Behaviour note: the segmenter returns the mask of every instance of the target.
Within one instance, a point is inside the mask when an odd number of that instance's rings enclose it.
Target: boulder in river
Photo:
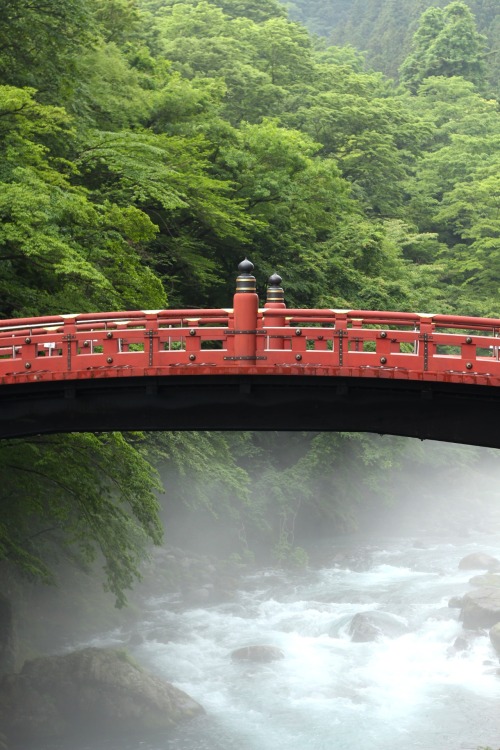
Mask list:
[[[461,652],[466,651],[470,649],[470,644],[466,637],[462,635],[463,636],[458,636],[455,640],[453,644],[453,650],[456,652]]]
[[[104,734],[108,737],[129,735],[140,736],[170,728],[179,722],[204,713],[204,709],[185,693],[159,678],[148,673],[130,660],[126,652],[109,649],[87,648],[70,654],[42,657],[26,662],[19,674],[6,675],[0,684],[0,725],[9,743],[22,745],[37,741],[92,737]]]
[[[479,552],[477,553],[471,553],[460,560],[459,565],[459,569],[470,570],[468,569],[499,570],[500,568],[500,561],[496,558],[488,554]]]
[[[463,604],[463,597],[455,596],[448,601],[448,607],[451,608],[462,608]]]
[[[461,618],[465,628],[471,629],[480,628],[491,628],[500,621],[500,589],[493,587],[483,587],[475,590],[466,594],[463,599],[463,604],[461,612]]]
[[[485,574],[479,575],[472,577],[469,581],[470,584],[477,587],[500,587],[500,574],[496,573],[487,573]]]
[[[277,647],[269,645],[251,645],[234,650],[231,654],[231,658],[236,661],[246,661],[266,663],[284,658],[284,652]]]
[[[355,614],[350,623],[348,632],[351,637],[351,641],[358,642],[368,642],[377,640],[382,637],[397,637],[409,631],[406,624],[401,618],[389,613],[374,610]]]
[[[495,624],[490,630],[489,635],[491,642],[497,653],[500,655],[500,623]]]
[[[372,549],[364,547],[365,548],[356,548],[338,549],[334,554],[333,558],[330,558],[329,563],[341,568],[346,568],[357,571],[365,571],[370,569],[373,564],[373,553]]]

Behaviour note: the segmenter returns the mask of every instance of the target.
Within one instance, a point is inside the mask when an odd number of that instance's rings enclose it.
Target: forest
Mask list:
[[[448,4],[447,0],[297,0],[286,4],[292,19],[301,21],[312,33],[325,38],[335,45],[350,45],[363,52],[367,63],[395,80],[399,80],[399,69],[411,50],[413,37],[419,27],[421,15],[429,9],[436,19]],[[498,47],[499,23],[499,12],[495,0],[466,0],[465,4],[473,14],[477,29],[484,39],[483,59],[488,87],[498,98],[498,74],[500,62],[500,51]]]
[[[264,282],[273,271],[282,275],[288,306],[335,307],[500,316],[500,111],[495,87],[500,10],[486,0],[432,4],[388,0],[279,3],[275,0],[43,0],[4,0],[0,23],[0,316],[4,318],[92,311],[228,306],[239,261],[248,254]],[[422,473],[421,496],[429,495],[434,477],[446,475],[450,491],[461,492],[453,464],[467,466],[476,481],[476,497],[488,491],[483,462],[496,465],[499,457],[462,446],[428,449],[412,441],[351,435],[220,433],[59,434],[4,441],[0,447],[1,485],[0,554],[7,596],[21,573],[28,581],[55,584],[61,560],[89,571],[96,566],[119,607],[125,604],[150,545],[161,545],[174,506],[210,525],[225,521],[228,554],[298,566],[307,563],[307,536],[315,530],[351,531],[400,500],[397,487]],[[390,45],[372,21],[387,25]]]

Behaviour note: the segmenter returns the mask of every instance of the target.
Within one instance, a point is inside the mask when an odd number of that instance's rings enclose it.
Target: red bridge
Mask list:
[[[3,321],[0,330],[0,437],[52,432],[144,429],[149,430],[298,430],[375,432],[500,447],[500,320],[411,313],[322,309],[286,309],[279,275],[271,277],[264,309],[259,309],[252,263],[246,260],[240,264],[233,309],[143,311],[65,315]]]

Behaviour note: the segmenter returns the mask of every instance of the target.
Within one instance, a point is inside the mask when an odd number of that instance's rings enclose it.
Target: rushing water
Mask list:
[[[330,565],[305,573],[259,572],[245,580],[233,603],[181,610],[169,596],[152,598],[145,603],[144,622],[137,628],[146,639],[132,650],[138,661],[191,695],[204,706],[208,714],[178,728],[172,736],[144,742],[94,745],[88,750],[342,750],[414,748],[425,750],[463,750],[480,746],[500,747],[500,679],[497,660],[486,632],[470,638],[470,649],[458,652],[453,645],[462,630],[457,611],[446,606],[450,597],[468,591],[471,571],[458,571],[459,558],[473,551],[485,551],[500,558],[500,538],[488,537],[481,542],[427,541],[424,548],[415,548],[409,539],[372,542],[371,562],[360,571]],[[347,631],[353,614],[377,609],[395,615],[408,626],[404,634],[367,643],[352,642]],[[282,649],[286,658],[267,664],[235,663],[229,656],[232,649],[251,644],[271,644]],[[124,637],[116,632],[94,640],[92,645],[108,645]]]

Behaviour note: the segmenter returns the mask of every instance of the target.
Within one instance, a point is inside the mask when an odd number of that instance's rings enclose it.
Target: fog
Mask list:
[[[34,586],[25,590],[19,608],[19,634],[35,653],[68,654],[85,647],[126,649],[134,663],[178,687],[203,707],[206,713],[170,729],[117,738],[109,729],[66,742],[51,740],[35,741],[34,750],[321,750],[328,748],[356,750],[367,743],[372,750],[395,750],[403,745],[428,750],[500,746],[500,680],[497,655],[486,627],[464,628],[461,608],[448,603],[475,589],[469,579],[489,571],[459,567],[464,556],[481,554],[500,560],[500,457],[498,451],[381,436],[341,437],[337,435],[253,434],[231,469],[244,470],[247,484],[241,498],[221,468],[180,473],[178,468],[161,467],[166,493],[160,497],[166,541],[143,569],[143,582],[135,588],[129,609],[117,612],[94,579],[65,569],[59,590]],[[278,658],[237,661],[231,653],[253,647],[273,649]],[[234,434],[235,447],[242,436]]]
[[[500,450],[387,436],[367,435],[368,447],[347,441],[337,449],[338,457],[327,453],[324,445],[339,438],[322,434],[324,457],[309,477],[297,482],[292,472],[308,459],[312,441],[319,436],[288,433],[260,434],[256,436],[270,456],[262,472],[262,459],[255,468],[250,460],[244,463],[250,479],[249,490],[251,508],[241,507],[232,497],[218,505],[217,492],[220,486],[216,481],[212,494],[210,474],[201,477],[207,498],[197,503],[200,477],[187,474],[181,478],[182,490],[179,494],[179,479],[164,471],[161,477],[168,491],[162,499],[166,542],[195,551],[222,556],[241,552],[243,525],[247,542],[258,559],[273,562],[268,548],[275,542],[287,503],[286,492],[290,485],[290,474],[295,484],[291,511],[294,515],[293,542],[305,548],[313,556],[320,540],[357,535],[417,535],[471,537],[475,532],[500,531]]]

